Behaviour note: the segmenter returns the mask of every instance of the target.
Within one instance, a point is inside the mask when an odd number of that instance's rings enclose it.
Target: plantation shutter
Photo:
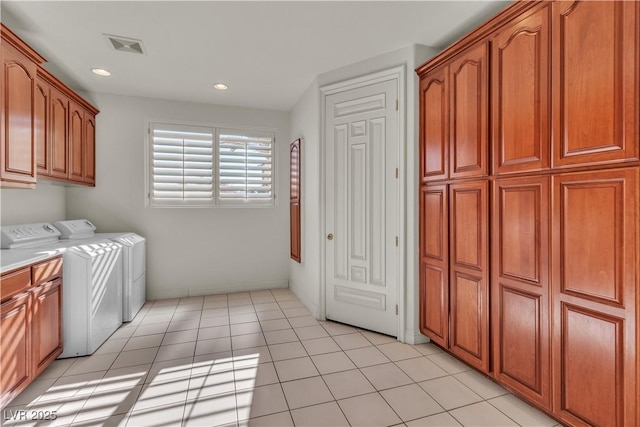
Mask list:
[[[237,130],[221,129],[218,132],[218,199],[221,204],[273,204],[274,200],[273,162],[274,138],[272,133]]]
[[[150,128],[152,149],[150,203],[154,205],[173,205],[178,206],[201,205],[209,205],[214,203],[213,186],[213,151],[214,129],[207,127],[153,123]]]

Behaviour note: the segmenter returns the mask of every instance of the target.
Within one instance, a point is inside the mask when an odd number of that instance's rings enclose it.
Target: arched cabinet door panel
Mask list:
[[[420,81],[420,182],[424,183],[448,178],[449,144],[449,108],[448,67],[444,66],[431,72]]]
[[[492,118],[492,144],[493,174],[499,174],[542,170],[549,168],[550,133],[549,52],[550,5],[545,5],[540,9],[527,15],[502,29],[492,40],[491,98]]]
[[[619,162],[626,160],[637,160],[639,156],[638,137],[638,114],[640,102],[638,95],[639,52],[640,36],[640,3],[635,1],[560,1],[552,3],[552,25],[553,41],[552,56],[553,72],[552,76],[553,110],[553,167]]]

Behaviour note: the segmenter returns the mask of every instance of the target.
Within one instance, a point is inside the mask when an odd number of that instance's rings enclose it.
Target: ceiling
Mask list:
[[[67,1],[1,1],[1,21],[48,60],[45,67],[74,89],[89,91],[288,111],[318,74],[412,44],[445,47],[505,7],[509,1],[296,1],[284,2],[260,1]],[[142,40],[147,50],[146,56],[112,50],[103,33]],[[96,67],[109,69],[111,77],[99,77],[89,71]],[[225,82],[230,89],[223,92],[211,89],[215,82]]]

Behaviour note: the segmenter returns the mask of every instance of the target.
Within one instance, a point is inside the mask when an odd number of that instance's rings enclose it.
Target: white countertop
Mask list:
[[[0,250],[0,273],[4,273],[27,265],[53,257],[58,255],[60,252],[51,250],[47,251],[37,248],[32,249],[6,249]]]

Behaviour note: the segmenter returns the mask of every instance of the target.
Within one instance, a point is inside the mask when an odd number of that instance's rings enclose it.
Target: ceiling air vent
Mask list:
[[[140,40],[128,38],[117,36],[112,35],[104,34],[109,43],[116,51],[127,52],[137,54],[145,54],[146,52],[143,42]]]

